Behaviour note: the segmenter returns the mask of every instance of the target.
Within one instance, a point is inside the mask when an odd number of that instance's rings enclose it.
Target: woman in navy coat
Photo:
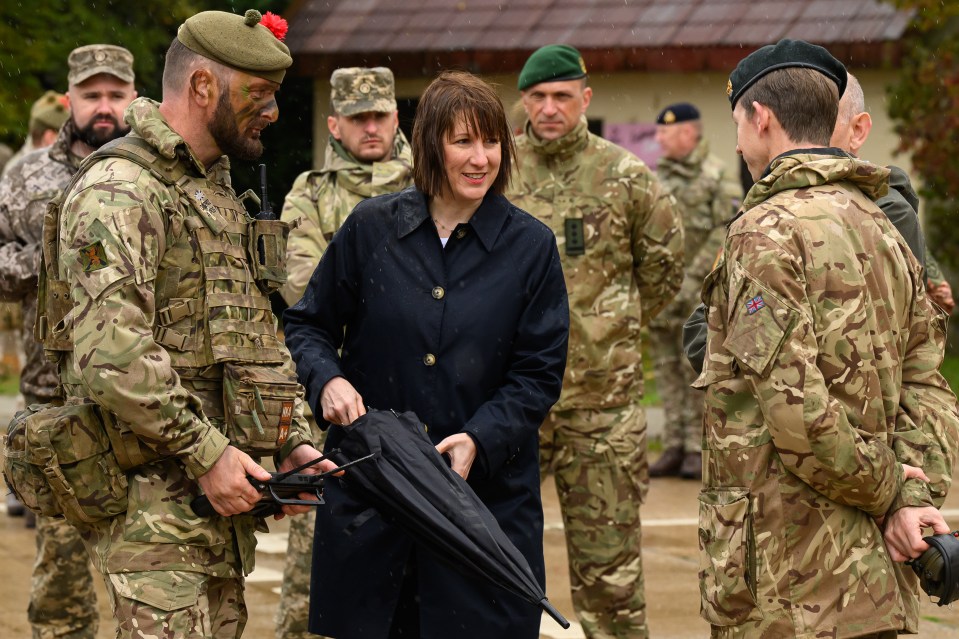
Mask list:
[[[515,148],[502,103],[491,86],[466,72],[444,72],[427,88],[419,102],[413,134],[414,187],[361,202],[330,243],[300,303],[285,313],[286,337],[313,412],[331,424],[350,424],[370,407],[416,412],[436,445],[481,498],[544,585],[543,522],[538,465],[538,429],[560,392],[567,354],[568,302],[555,239],[548,227],[509,203],[502,194],[508,183]],[[507,637],[514,639],[538,638],[539,608],[476,578],[464,577],[426,552],[416,541],[353,499],[337,480],[325,488],[326,507],[318,509],[312,576],[310,631],[341,639],[404,637],[430,639]],[[343,432],[332,427],[325,446],[334,449]]]

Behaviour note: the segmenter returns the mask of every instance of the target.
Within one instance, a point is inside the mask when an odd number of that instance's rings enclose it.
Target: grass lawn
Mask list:
[[[952,389],[955,393],[959,394],[959,357],[953,356],[954,357],[947,356],[944,360],[940,370],[945,378],[948,380]]]

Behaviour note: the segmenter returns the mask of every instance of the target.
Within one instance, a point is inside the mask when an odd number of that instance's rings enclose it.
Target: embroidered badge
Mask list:
[[[759,295],[746,302],[747,313],[751,315],[757,312],[766,306],[764,301],[762,295]]]
[[[98,241],[80,249],[80,254],[79,258],[84,272],[93,272],[104,268],[108,266],[104,249],[100,241]]]
[[[294,404],[292,401],[282,403],[280,419],[278,425],[279,434],[278,434],[277,443],[282,445],[287,441],[292,420]]]
[[[216,213],[217,210],[215,205],[209,200],[201,190],[197,189],[194,193],[194,199],[196,203],[201,211],[211,215]]]

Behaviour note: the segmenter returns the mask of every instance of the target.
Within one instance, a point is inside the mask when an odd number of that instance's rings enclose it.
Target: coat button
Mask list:
[[[456,238],[459,239],[463,239],[467,233],[467,231],[466,230],[461,228],[456,233]]]
[[[437,300],[441,300],[445,295],[445,291],[441,286],[437,286],[432,289],[432,296]]]
[[[432,366],[436,363],[436,359],[435,355],[431,353],[427,353],[423,358],[424,365],[428,366]]]

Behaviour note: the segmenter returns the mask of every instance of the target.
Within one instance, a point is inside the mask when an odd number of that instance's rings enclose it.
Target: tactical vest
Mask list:
[[[183,224],[170,222],[166,230],[167,248],[160,258],[155,285],[154,340],[166,349],[184,387],[201,399],[205,416],[224,427],[233,444],[251,454],[273,454],[286,442],[299,385],[277,333],[268,295],[285,282],[285,255],[289,224],[276,220],[251,220],[238,198],[223,188],[188,173],[186,164],[178,158],[163,158],[143,138],[127,136],[106,144],[85,160],[71,184],[48,207],[44,221],[38,312],[35,333],[51,360],[60,361],[73,347],[70,283],[62,277],[59,261],[60,211],[66,195],[93,164],[109,157],[124,158],[144,168],[171,191]]]

